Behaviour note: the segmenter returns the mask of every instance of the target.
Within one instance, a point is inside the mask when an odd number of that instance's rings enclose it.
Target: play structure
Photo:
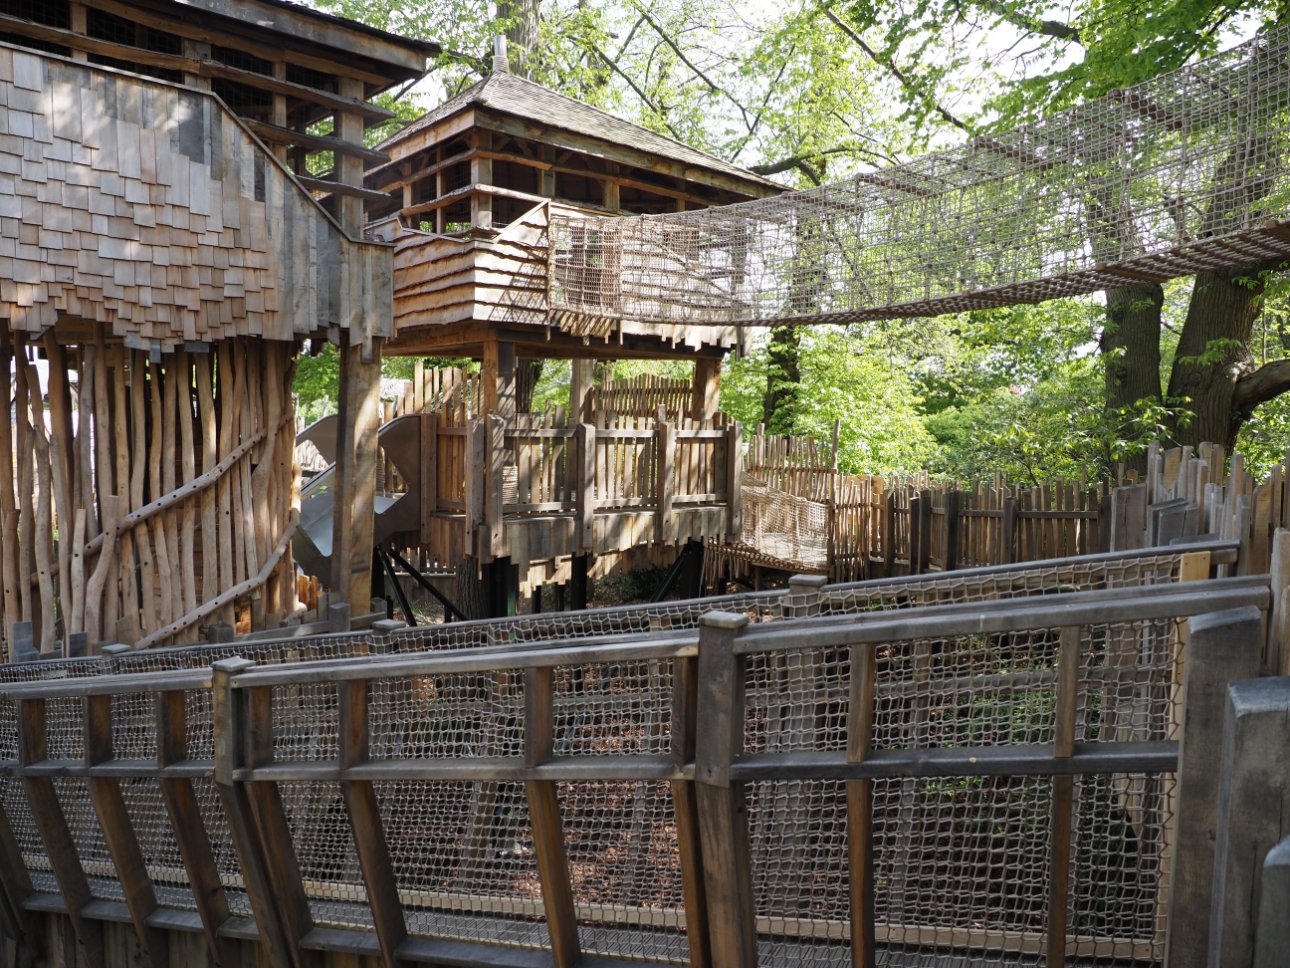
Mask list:
[[[1287,29],[1034,125],[800,194],[510,75],[500,49],[491,75],[373,149],[364,130],[390,119],[370,98],[421,76],[434,48],[277,0],[0,0],[0,391],[13,405],[0,430],[0,608],[0,963],[17,965],[536,966],[1127,965],[1276,964],[1289,900],[1275,809],[1290,789],[1284,684],[1242,680],[1289,671],[1290,496],[1284,468],[1258,486],[1217,448],[1151,454],[1143,480],[1030,489],[849,477],[820,448],[748,434],[719,411],[720,361],[750,326],[856,320],[1015,303],[1287,257]],[[588,576],[636,554],[683,571],[705,545],[710,579],[757,584],[761,570],[796,573],[787,588],[603,610],[585,608]],[[395,594],[415,561],[456,574],[440,626],[380,621],[373,593]],[[291,370],[328,341],[340,352],[336,414],[297,436]],[[397,404],[380,400],[382,354],[473,358],[478,371],[419,368]],[[618,379],[609,364],[628,358],[693,361],[682,381]],[[566,586],[571,611],[514,616],[519,595]],[[538,370],[568,360],[568,400],[534,404]],[[303,482],[295,456],[307,449],[318,466]]]

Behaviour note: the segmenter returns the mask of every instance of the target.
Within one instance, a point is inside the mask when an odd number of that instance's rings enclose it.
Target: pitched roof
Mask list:
[[[387,140],[379,149],[388,152],[402,140],[470,107],[482,107],[613,144],[620,145],[782,191],[784,186],[714,156],[551,90],[536,83],[506,72],[497,72],[442,103]]]

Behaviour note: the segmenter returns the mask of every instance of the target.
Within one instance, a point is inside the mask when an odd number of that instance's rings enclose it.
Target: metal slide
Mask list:
[[[334,480],[337,420],[334,413],[313,423],[298,435],[297,444],[307,441],[312,442],[328,465],[302,485],[300,526],[293,543],[294,559],[306,573],[325,581],[330,579],[333,514],[332,484]],[[406,415],[393,419],[379,428],[378,442],[387,460],[392,463],[405,484],[405,492],[391,496],[378,494],[375,499],[374,545],[380,546],[396,534],[419,531],[420,489],[420,421],[417,415]]]

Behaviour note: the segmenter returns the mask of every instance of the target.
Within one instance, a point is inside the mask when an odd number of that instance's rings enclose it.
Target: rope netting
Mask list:
[[[626,318],[690,325],[840,322],[934,314],[1051,299],[1219,268],[1253,266],[1290,255],[1290,98],[1290,27],[1274,29],[1237,48],[1018,128],[819,188],[739,204],[677,214],[616,218],[552,213],[551,321],[574,327],[589,317]]]

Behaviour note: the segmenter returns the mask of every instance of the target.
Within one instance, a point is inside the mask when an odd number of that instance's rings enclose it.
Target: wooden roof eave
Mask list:
[[[402,37],[355,21],[351,21],[283,0],[169,0],[169,4],[180,6],[254,28],[257,33],[271,32],[296,43],[326,48],[349,57],[358,57],[386,68],[384,72],[393,82],[424,76],[427,58],[437,55],[440,50],[438,43]]]
[[[482,105],[468,104],[458,111],[429,125],[419,128],[403,139],[396,135],[383,144],[382,149],[390,155],[391,161],[369,171],[366,177],[372,184],[379,184],[382,174],[399,173],[400,163],[435,145],[475,128],[493,131],[571,150],[612,162],[751,198],[767,197],[781,193],[784,187],[752,174],[745,179],[678,161],[606,140],[594,138],[552,126],[544,125]]]

